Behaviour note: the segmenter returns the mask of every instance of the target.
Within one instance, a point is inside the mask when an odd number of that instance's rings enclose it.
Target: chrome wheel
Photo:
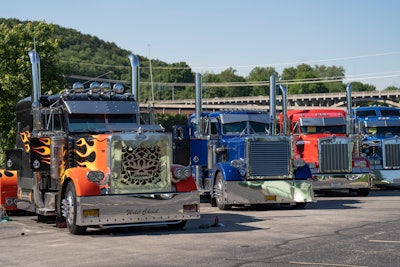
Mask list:
[[[231,205],[225,204],[226,200],[226,189],[224,180],[222,176],[221,172],[219,172],[216,177],[216,179],[214,187],[214,195],[216,206],[221,210],[227,210],[231,209]]]
[[[66,219],[66,223],[69,230],[72,234],[82,234],[86,231],[87,227],[85,226],[80,226],[76,225],[77,201],[76,203],[76,193],[74,184],[70,181],[67,186],[66,190],[65,197],[62,201],[62,205],[61,210],[62,210],[62,214]]]

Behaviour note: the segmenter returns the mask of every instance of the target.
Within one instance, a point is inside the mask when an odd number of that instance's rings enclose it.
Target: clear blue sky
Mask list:
[[[97,0],[2,0],[0,4],[0,17],[24,20],[42,20],[98,37],[103,40],[116,43],[120,47],[139,55],[161,60],[169,63],[185,61],[195,72],[209,72],[218,73],[230,67],[236,70],[238,75],[247,76],[250,70],[256,66],[273,67],[281,73],[282,69],[304,63],[311,65],[342,66],[346,72],[346,82],[355,81],[376,85],[379,90],[391,85],[400,87],[400,0],[220,0],[115,0],[111,1]]]

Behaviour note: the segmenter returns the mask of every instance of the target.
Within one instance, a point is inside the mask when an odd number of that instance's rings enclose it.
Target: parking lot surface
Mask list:
[[[201,219],[191,221],[181,230],[171,230],[164,226],[150,227],[136,227],[112,229],[89,228],[85,235],[78,236],[70,234],[66,228],[56,228],[53,223],[37,222],[37,217],[30,214],[10,214],[11,221],[0,222],[0,266],[247,266],[398,266],[400,259],[400,190],[373,190],[367,198],[344,193],[317,196],[317,202],[309,204],[305,209],[276,206],[249,208],[237,208],[227,211],[221,211],[207,203],[201,203]],[[217,228],[214,222],[218,219]]]

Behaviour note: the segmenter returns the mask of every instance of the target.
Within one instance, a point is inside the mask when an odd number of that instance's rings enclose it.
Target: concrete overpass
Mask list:
[[[288,95],[288,109],[309,108],[319,108],[323,107],[330,108],[346,108],[346,92],[339,92],[341,93],[309,94]],[[224,109],[252,109],[269,110],[269,96],[250,96],[248,97],[216,98],[203,98],[203,102],[202,106],[204,110],[213,111]],[[352,92],[353,106],[359,106],[361,102],[376,102],[389,105],[389,106],[400,107],[400,90],[390,90],[388,91],[374,91]],[[152,106],[156,109],[158,113],[187,114],[192,114],[195,110],[195,99],[186,99],[182,100],[166,100],[154,102]],[[279,111],[282,107],[281,104],[282,97],[278,94],[276,107]],[[142,104],[142,106],[146,106],[149,104]]]

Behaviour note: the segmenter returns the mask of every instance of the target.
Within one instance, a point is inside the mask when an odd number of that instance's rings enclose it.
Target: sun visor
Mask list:
[[[139,109],[138,105],[136,101],[99,101],[77,100],[79,101],[73,100],[64,101],[65,106],[69,114],[127,114],[138,113]]]
[[[303,126],[328,126],[341,125],[345,125],[345,118],[343,117],[321,117],[319,118],[300,118],[300,125]]]
[[[246,114],[242,113],[244,114],[220,114],[221,122],[222,124],[240,122],[245,121],[249,121],[263,123],[267,123],[269,122],[269,118],[268,114],[262,113],[264,114]]]

